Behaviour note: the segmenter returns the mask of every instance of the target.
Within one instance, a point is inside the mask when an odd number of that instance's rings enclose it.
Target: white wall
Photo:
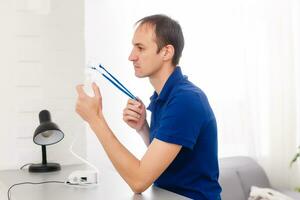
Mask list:
[[[294,2],[293,10],[292,15],[294,19],[299,19],[297,20],[293,20],[292,22],[294,26],[294,30],[293,31],[294,35],[293,40],[293,44],[295,55],[300,55],[300,37],[299,39],[300,31],[300,24],[299,26],[300,18],[300,14],[299,9],[300,11],[300,5],[299,1],[295,0],[293,0]],[[297,67],[295,67],[295,75],[296,85],[300,86],[300,60],[299,56],[294,56],[293,59],[293,61]],[[300,119],[300,104],[297,104],[297,120],[299,123]],[[297,95],[296,101],[299,102],[300,102],[300,87],[296,88],[297,92],[296,91]],[[300,123],[297,124],[297,129],[298,137],[297,141],[300,141]]]
[[[1,93],[0,104],[0,169],[13,168],[19,167],[23,164],[33,162],[41,162],[41,148],[33,143],[32,136],[35,129],[39,125],[38,112],[43,109],[48,109],[52,116],[52,120],[59,125],[65,134],[65,138],[59,143],[48,147],[48,159],[63,164],[73,163],[78,161],[67,151],[74,134],[81,134],[79,142],[75,146],[75,150],[84,156],[86,150],[85,127],[83,123],[75,113],[74,108],[76,96],[75,85],[84,79],[83,71],[84,61],[84,1],[61,0],[0,0],[0,21],[1,27],[0,44],[0,89]]]

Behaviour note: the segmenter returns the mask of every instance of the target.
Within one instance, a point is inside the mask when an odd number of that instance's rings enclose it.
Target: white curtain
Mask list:
[[[180,22],[184,32],[186,44],[180,64],[184,73],[206,93],[209,99],[217,117],[219,132],[219,157],[246,155],[255,158],[265,169],[273,186],[292,188],[300,184],[299,177],[300,168],[296,165],[289,170],[289,163],[299,144],[300,86],[299,82],[300,74],[299,64],[300,50],[300,4],[298,0],[231,0],[191,1],[187,2],[170,0],[163,1],[155,0],[150,2],[138,0],[123,3],[116,0],[103,1],[87,0],[86,12],[87,14],[86,25],[87,58],[99,58],[106,64],[110,65],[111,70],[123,80],[127,80],[126,84],[147,104],[152,89],[147,80],[139,80],[134,77],[130,62],[126,60],[131,48],[132,27],[135,21],[147,15],[161,13],[167,14]],[[139,150],[130,147],[136,147],[140,140],[134,140],[132,135],[125,125],[121,125],[121,111],[125,100],[113,93],[114,89],[102,83],[104,99],[113,98],[108,105],[104,105],[111,125],[124,144],[135,153],[141,155],[145,149],[139,146]],[[96,148],[101,148],[98,143],[93,146],[94,136],[90,136],[89,151],[90,160],[99,157],[92,155]]]
[[[300,87],[297,77],[299,78],[299,27],[300,23],[299,14],[300,10],[299,1],[285,1],[281,0],[273,1],[266,1],[243,1],[240,12],[241,32],[242,36],[239,47],[242,53],[239,54],[241,61],[238,66],[234,66],[239,70],[231,70],[232,74],[225,73],[226,78],[222,82],[237,80],[234,86],[230,88],[225,97],[219,97],[215,99],[216,110],[219,121],[220,153],[221,156],[241,155],[248,155],[256,158],[266,171],[273,185],[277,187],[293,187],[300,184],[299,180],[299,171],[295,165],[293,169],[289,169],[289,163],[296,151],[296,148],[299,143],[299,129],[297,132],[297,126],[299,126],[299,108],[297,113],[297,107],[300,103],[297,97]]]

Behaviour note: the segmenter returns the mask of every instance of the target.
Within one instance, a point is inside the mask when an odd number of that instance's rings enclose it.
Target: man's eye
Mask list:
[[[138,48],[140,51],[144,49],[142,47],[138,47]]]

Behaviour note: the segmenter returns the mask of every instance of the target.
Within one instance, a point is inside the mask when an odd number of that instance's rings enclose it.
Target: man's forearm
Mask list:
[[[149,147],[150,142],[149,133],[150,133],[150,129],[147,120],[144,125],[141,129],[142,130],[136,131],[139,133],[143,140],[147,147],[148,145]]]
[[[90,123],[91,128],[95,132],[97,137],[101,143],[112,163],[116,169],[122,177],[128,184],[134,192],[141,192],[139,188],[141,188],[142,183],[141,182],[143,179],[142,174],[140,171],[140,160],[139,160],[121,144],[110,129],[105,120],[100,119],[96,119],[94,122]]]

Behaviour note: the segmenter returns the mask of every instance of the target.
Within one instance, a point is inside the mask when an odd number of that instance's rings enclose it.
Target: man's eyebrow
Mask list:
[[[141,43],[133,43],[134,46],[145,46]]]

